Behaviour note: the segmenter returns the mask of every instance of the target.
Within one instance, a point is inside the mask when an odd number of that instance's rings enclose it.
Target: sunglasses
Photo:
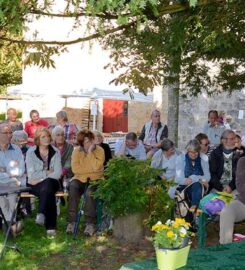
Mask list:
[[[203,146],[207,146],[206,147],[210,144],[208,143],[204,144],[200,144]]]

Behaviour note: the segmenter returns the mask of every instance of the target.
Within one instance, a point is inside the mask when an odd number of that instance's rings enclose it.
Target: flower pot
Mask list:
[[[156,248],[156,256],[158,268],[160,270],[174,270],[178,268],[182,267],[186,265],[190,248],[190,245],[187,246],[182,248],[176,249],[162,249]]]

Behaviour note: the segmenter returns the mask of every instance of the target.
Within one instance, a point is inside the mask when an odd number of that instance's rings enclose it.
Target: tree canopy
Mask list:
[[[131,87],[135,87],[145,93],[152,90],[155,85],[161,85],[163,81],[170,82],[173,78],[171,74],[180,74],[180,82],[183,95],[188,94],[198,95],[203,88],[210,94],[223,90],[230,91],[243,87],[245,82],[244,61],[245,54],[244,21],[245,4],[243,0],[147,0],[64,0],[64,8],[56,12],[55,5],[58,1],[50,0],[39,1],[35,0],[0,0],[0,51],[10,45],[14,54],[26,53],[20,64],[26,65],[34,64],[44,67],[55,67],[52,56],[63,52],[68,45],[96,39],[106,48],[111,49],[111,60],[108,66],[113,72],[120,70],[120,75],[112,82],[116,83],[126,83]],[[39,40],[36,35],[27,40],[22,33],[27,30],[28,22],[46,17],[74,18],[74,29],[84,23],[80,18],[86,18],[86,31],[84,35],[70,40]],[[211,67],[215,68],[217,73],[211,73]]]

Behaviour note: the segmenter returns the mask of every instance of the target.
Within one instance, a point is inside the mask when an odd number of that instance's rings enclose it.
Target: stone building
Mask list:
[[[204,125],[207,121],[208,115],[208,111],[211,110],[224,111],[227,115],[231,115],[234,121],[240,124],[241,130],[241,134],[244,135],[245,129],[245,119],[238,119],[239,110],[245,112],[245,89],[241,91],[235,91],[230,95],[226,93],[215,95],[217,96],[208,97],[207,95],[203,94],[198,97],[191,97],[186,99],[180,98],[179,101],[178,126],[178,145],[180,149],[184,149],[185,145],[190,139],[194,138],[196,134],[202,131]],[[171,125],[169,128],[171,129]]]

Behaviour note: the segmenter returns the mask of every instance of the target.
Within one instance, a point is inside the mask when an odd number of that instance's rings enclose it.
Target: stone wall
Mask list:
[[[133,100],[128,102],[128,130],[129,132],[133,132],[140,133],[144,124],[150,120],[150,116],[152,111],[155,107],[156,106],[152,103],[138,102]]]
[[[179,111],[178,134],[178,147],[183,150],[185,146],[190,139],[194,138],[196,134],[202,131],[203,127],[207,120],[208,116],[208,111],[213,110],[224,111],[228,116],[228,114],[232,116],[234,121],[239,122],[243,136],[245,129],[245,119],[238,119],[239,110],[245,110],[245,93],[242,91],[237,91],[232,93],[232,95],[225,94],[221,94],[211,97],[207,97],[204,93],[198,97],[193,97],[185,99],[180,98],[179,103]]]

